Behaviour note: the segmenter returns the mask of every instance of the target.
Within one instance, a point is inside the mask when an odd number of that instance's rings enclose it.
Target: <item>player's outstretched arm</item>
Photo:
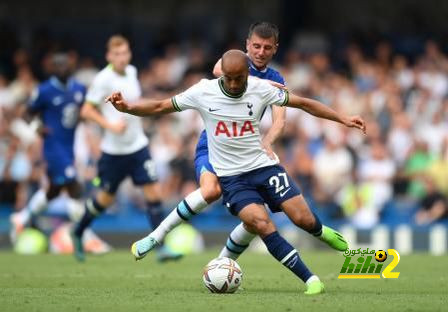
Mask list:
[[[110,102],[117,110],[122,112],[138,116],[148,116],[166,114],[170,113],[175,112],[174,107],[170,99],[158,100],[142,99],[134,103],[130,103],[124,100],[120,92],[116,92],[106,98],[105,102]]]
[[[345,116],[340,114],[334,110],[322,103],[318,101],[311,99],[297,96],[290,93],[288,102],[286,106],[297,108],[299,108],[317,117],[335,121],[343,124],[348,127],[353,127],[362,130],[365,134],[366,130],[366,126],[364,121],[361,117],[357,116]]]

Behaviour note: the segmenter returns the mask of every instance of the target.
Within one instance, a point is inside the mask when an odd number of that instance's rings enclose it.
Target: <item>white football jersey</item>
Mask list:
[[[206,128],[209,152],[209,159],[218,176],[230,176],[239,174],[259,168],[277,164],[278,160],[271,159],[262,148],[259,128],[260,120],[269,105],[284,106],[288,101],[288,92],[284,90],[274,87],[264,80],[249,77],[247,87],[244,93],[238,97],[230,95],[224,90],[222,78],[211,80],[204,79],[187,90],[171,99],[174,107],[178,111],[189,109],[196,109],[202,117]]]
[[[86,95],[86,101],[98,106],[101,112],[106,119],[111,122],[115,122],[119,120],[123,120],[127,126],[124,134],[116,134],[106,129],[101,144],[101,150],[107,154],[118,155],[124,155],[133,153],[148,145],[148,140],[143,130],[141,118],[137,116],[126,114],[118,111],[109,103],[104,102],[105,98],[114,92],[120,91],[125,99],[129,102],[137,101],[141,96],[141,90],[137,75],[137,71],[134,66],[128,65],[125,70],[125,74],[121,75],[113,70],[112,66],[109,65],[99,72],[96,76]]]

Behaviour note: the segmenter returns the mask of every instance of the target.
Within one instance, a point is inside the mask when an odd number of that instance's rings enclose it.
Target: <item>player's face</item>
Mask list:
[[[119,72],[123,72],[128,64],[129,64],[132,56],[131,53],[129,46],[127,44],[123,44],[118,46],[113,47],[108,51],[107,55],[107,59],[109,63],[113,66],[114,70],[118,71]]]
[[[260,37],[253,33],[250,38],[247,39],[246,43],[246,47],[248,55],[253,64],[259,69],[264,69],[268,64],[271,60],[274,55],[277,51],[278,45],[273,37],[266,39]]]
[[[70,75],[71,74],[71,70],[68,58],[64,55],[57,55],[53,57],[52,62],[54,75],[60,79],[61,81],[65,81]]]
[[[245,71],[231,72],[231,71],[223,73],[224,89],[225,87],[226,91],[233,95],[238,95],[245,91],[248,77],[248,70]]]

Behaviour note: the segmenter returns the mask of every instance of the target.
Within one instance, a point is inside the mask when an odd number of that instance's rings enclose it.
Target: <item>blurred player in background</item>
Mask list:
[[[113,90],[122,90],[123,94],[127,101],[136,101],[142,96],[136,68],[130,64],[131,52],[128,40],[118,34],[110,38],[107,44],[107,53],[106,57],[109,65],[98,73],[88,91],[85,102],[80,115],[86,119],[94,122],[104,129],[104,134],[101,145],[102,154],[98,164],[98,175],[100,179],[100,189],[96,195],[86,201],[84,215],[78,224],[74,228],[72,235],[76,258],[82,262],[85,258],[84,251],[81,238],[85,229],[90,225],[92,221],[114,202],[117,189],[121,183],[126,177],[130,176],[134,184],[142,187],[146,202],[146,210],[149,221],[154,228],[158,226],[163,219],[163,213],[160,184],[158,183],[155,165],[151,159],[148,149],[148,139],[144,133],[141,118],[124,114],[117,111],[110,105],[104,104],[104,100]],[[158,256],[160,261],[179,259],[181,255],[170,251],[165,245],[158,249]]]
[[[221,197],[221,189],[215,172],[209,161],[209,155],[206,130],[202,130],[196,149],[195,166],[197,179],[200,185],[199,189],[189,194],[164,220],[157,229],[150,234],[154,244],[159,244],[171,230],[183,221],[188,221],[191,217],[200,212],[209,205]],[[271,81],[282,85],[286,83],[279,72],[267,66],[277,51],[279,43],[279,32],[276,25],[266,22],[257,22],[250,26],[246,43],[247,55],[249,59],[249,75]],[[230,234],[225,246],[219,255],[236,259],[249,245],[255,235],[246,230],[242,222]],[[274,159],[277,157],[272,150],[272,145],[281,134],[285,123],[285,107],[272,106],[272,126],[262,140],[263,147],[270,157]],[[217,78],[222,75],[220,59],[214,67],[213,73]]]
[[[349,117],[340,114],[318,101],[300,97],[271,85],[266,81],[249,77],[249,66],[247,56],[240,50],[230,50],[223,55],[222,62],[223,77],[212,80],[204,79],[179,95],[163,100],[144,100],[136,104],[127,103],[120,93],[114,93],[108,98],[118,110],[139,116],[159,115],[189,109],[198,110],[209,134],[207,138],[210,149],[210,161],[216,171],[220,184],[223,189],[223,201],[231,213],[238,216],[250,232],[260,236],[272,256],[289,269],[307,285],[306,294],[318,294],[324,292],[324,286],[317,276],[312,274],[301,260],[297,251],[278,233],[263,204],[267,204],[272,212],[284,212],[292,222],[335,249],[342,251],[347,249],[348,245],[342,235],[329,228],[322,225],[320,221],[311,211],[299,189],[280,165],[278,158],[272,159],[260,143],[259,122],[266,108],[271,105],[286,106],[301,109],[317,117],[335,121],[349,127],[357,128],[365,132],[365,122],[358,116]],[[154,247],[153,238],[148,236],[132,244],[132,253],[137,260],[142,258]]]
[[[81,187],[77,181],[76,176],[74,149],[75,131],[79,121],[79,112],[85,97],[86,88],[71,77],[72,72],[68,55],[64,53],[56,53],[51,56],[52,76],[46,81],[39,85],[32,95],[28,110],[32,116],[39,116],[41,123],[40,132],[43,136],[44,143],[43,154],[46,164],[49,185],[47,190],[41,188],[32,196],[27,206],[19,212],[11,215],[11,222],[12,226],[11,235],[13,240],[30,221],[32,217],[38,215],[46,209],[49,201],[57,197],[62,190],[66,190],[70,198],[67,203],[69,215],[81,206],[78,200],[81,195]]]

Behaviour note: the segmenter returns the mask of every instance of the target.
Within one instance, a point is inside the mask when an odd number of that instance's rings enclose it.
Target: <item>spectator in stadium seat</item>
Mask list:
[[[415,216],[415,220],[416,224],[421,225],[427,225],[448,218],[448,204],[446,196],[436,189],[434,182],[428,176],[422,179],[426,191],[426,195],[421,199],[420,203],[420,207]]]

